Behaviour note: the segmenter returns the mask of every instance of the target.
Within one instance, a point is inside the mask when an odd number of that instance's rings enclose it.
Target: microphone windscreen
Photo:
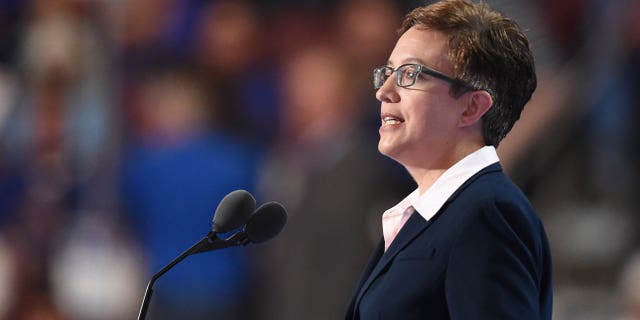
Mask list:
[[[256,203],[255,198],[250,193],[245,190],[235,190],[224,197],[221,201],[216,209],[212,223],[213,225],[213,232],[218,233],[222,233],[231,231],[240,227],[247,223],[251,215],[254,211]]]
[[[287,213],[285,208],[280,203],[274,202],[267,202],[258,208],[255,213],[251,216],[244,229],[244,231],[248,239],[253,243],[258,243],[267,241],[276,236],[283,228],[287,220]]]

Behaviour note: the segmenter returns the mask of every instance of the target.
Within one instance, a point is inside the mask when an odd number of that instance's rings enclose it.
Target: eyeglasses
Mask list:
[[[414,85],[419,77],[421,73],[427,74],[434,77],[450,83],[471,90],[479,90],[468,83],[461,80],[452,78],[428,67],[418,64],[411,63],[407,64],[403,64],[394,70],[392,67],[386,66],[382,66],[374,69],[373,74],[373,84],[376,91],[381,88],[389,77],[394,73],[396,74],[396,83],[399,87],[406,88]]]

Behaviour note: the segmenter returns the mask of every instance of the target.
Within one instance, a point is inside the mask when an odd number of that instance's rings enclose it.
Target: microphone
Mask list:
[[[221,201],[216,209],[212,222],[212,233],[223,233],[231,231],[240,227],[246,224],[254,210],[256,206],[256,200],[250,193],[245,190],[235,190],[224,197]]]
[[[217,249],[239,244],[231,241],[237,234],[226,240],[219,239],[216,234],[230,231],[238,228],[247,223],[253,212],[255,207],[255,199],[250,193],[244,190],[235,190],[224,197],[221,201],[216,209],[212,223],[212,231],[206,236],[188,249],[155,274],[152,277],[147,286],[137,320],[141,320],[145,318],[152,294],[155,281],[172,268],[187,257],[195,253]],[[202,250],[206,248],[209,250]]]
[[[254,243],[259,243],[267,241],[274,237],[279,233],[280,233],[287,221],[287,213],[285,208],[280,203],[274,202],[268,202],[259,207],[254,214],[250,217],[243,230],[249,242]]]
[[[192,253],[200,253],[240,245],[246,245],[250,243],[260,243],[269,240],[277,235],[283,228],[287,220],[287,216],[286,209],[280,203],[274,202],[269,202],[260,206],[249,218],[242,230],[223,240],[219,238],[212,231],[209,235],[211,241],[203,245]]]

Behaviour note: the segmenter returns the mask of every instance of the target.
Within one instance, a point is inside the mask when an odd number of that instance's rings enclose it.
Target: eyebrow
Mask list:
[[[408,58],[402,61],[398,66],[400,66],[406,64],[418,64],[443,74],[443,75],[447,75],[446,74],[438,69],[424,62],[417,58]],[[389,60],[388,60],[386,65],[389,66],[393,66],[393,63]]]
[[[421,61],[417,58],[408,58],[408,59],[401,60],[403,61],[398,65],[401,65],[410,63],[414,63],[426,65],[426,64]],[[388,59],[387,64],[389,66],[393,65],[393,64],[390,59],[389,61]]]

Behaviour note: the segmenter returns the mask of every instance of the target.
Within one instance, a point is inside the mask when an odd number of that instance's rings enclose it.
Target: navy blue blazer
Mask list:
[[[451,196],[435,216],[427,222],[417,211],[409,219],[385,253],[382,241],[375,251],[361,278],[344,319],[551,319],[552,309],[552,287],[550,250],[543,226],[527,198],[503,173],[500,165],[496,163],[482,170],[467,181]]]

